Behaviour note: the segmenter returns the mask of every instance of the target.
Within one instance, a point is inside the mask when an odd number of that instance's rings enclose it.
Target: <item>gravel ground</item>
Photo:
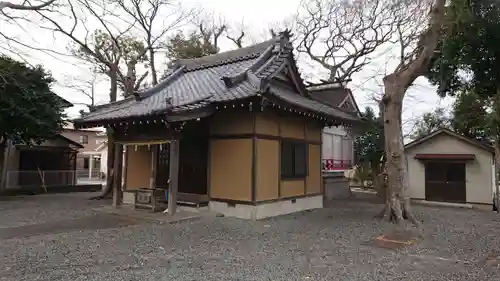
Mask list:
[[[372,216],[380,210],[380,206],[363,202],[347,201],[337,203],[334,207],[254,222],[229,218],[206,218],[202,220],[171,225],[161,225],[148,222],[117,228],[75,230],[70,232],[36,235],[25,238],[0,239],[0,280],[219,280],[385,280],[465,280],[500,280],[500,269],[485,265],[486,256],[493,251],[500,251],[500,216],[490,212],[451,208],[414,207],[417,216],[424,221],[424,239],[413,246],[399,250],[382,249],[367,243],[392,227],[388,223],[375,221]],[[6,228],[21,225],[13,221],[22,221],[24,225],[48,220],[44,215],[35,214],[34,209],[62,223],[66,220],[93,215],[88,206],[104,203],[77,200],[73,196],[52,196],[50,201],[42,196],[27,198],[25,204],[0,201],[0,227]],[[57,212],[57,206],[61,206],[64,210]],[[28,214],[22,214],[27,205]]]
[[[92,208],[102,206],[105,204],[110,204],[108,199],[104,201],[98,200],[82,200],[96,195],[99,193],[70,193],[66,194],[47,194],[34,196],[4,197],[0,197],[0,228],[14,227],[61,220],[79,218],[93,214]]]

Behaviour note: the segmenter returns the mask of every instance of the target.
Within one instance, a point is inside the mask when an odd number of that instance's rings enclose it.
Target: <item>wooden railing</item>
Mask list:
[[[350,160],[336,159],[322,159],[323,169],[325,171],[340,171],[350,169],[352,168],[352,161]]]

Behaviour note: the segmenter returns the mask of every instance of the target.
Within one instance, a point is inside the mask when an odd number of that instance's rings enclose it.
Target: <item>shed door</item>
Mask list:
[[[465,163],[447,162],[429,162],[425,164],[425,196],[427,201],[437,201],[457,203],[466,203],[466,180],[465,171],[466,173]]]

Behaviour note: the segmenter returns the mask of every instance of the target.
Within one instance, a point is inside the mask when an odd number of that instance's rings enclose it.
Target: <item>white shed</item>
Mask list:
[[[494,147],[457,134],[447,129],[440,129],[428,135],[418,139],[406,145],[405,150],[408,161],[410,196],[414,199],[466,204],[492,205],[494,192]]]

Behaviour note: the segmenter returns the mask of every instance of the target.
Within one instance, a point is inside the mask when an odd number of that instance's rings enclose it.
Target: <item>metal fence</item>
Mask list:
[[[44,186],[55,186],[76,185],[77,181],[75,171],[62,170],[48,171],[40,171],[37,170],[33,171],[8,171],[7,173],[6,180],[7,188],[27,187]]]
[[[35,171],[8,171],[6,177],[6,184],[7,188],[32,187],[47,186],[45,187],[56,186],[68,186],[75,185],[98,184],[102,184],[104,180],[102,173],[98,170],[88,171],[90,170],[65,170],[43,171],[33,170]]]
[[[87,169],[80,169],[75,171],[76,175],[76,178],[80,180],[100,180],[104,178],[104,174],[98,169],[91,169],[93,170]]]
[[[333,159],[322,159],[323,166],[323,170],[326,171],[341,171],[349,169],[351,169],[353,165],[351,160]]]

